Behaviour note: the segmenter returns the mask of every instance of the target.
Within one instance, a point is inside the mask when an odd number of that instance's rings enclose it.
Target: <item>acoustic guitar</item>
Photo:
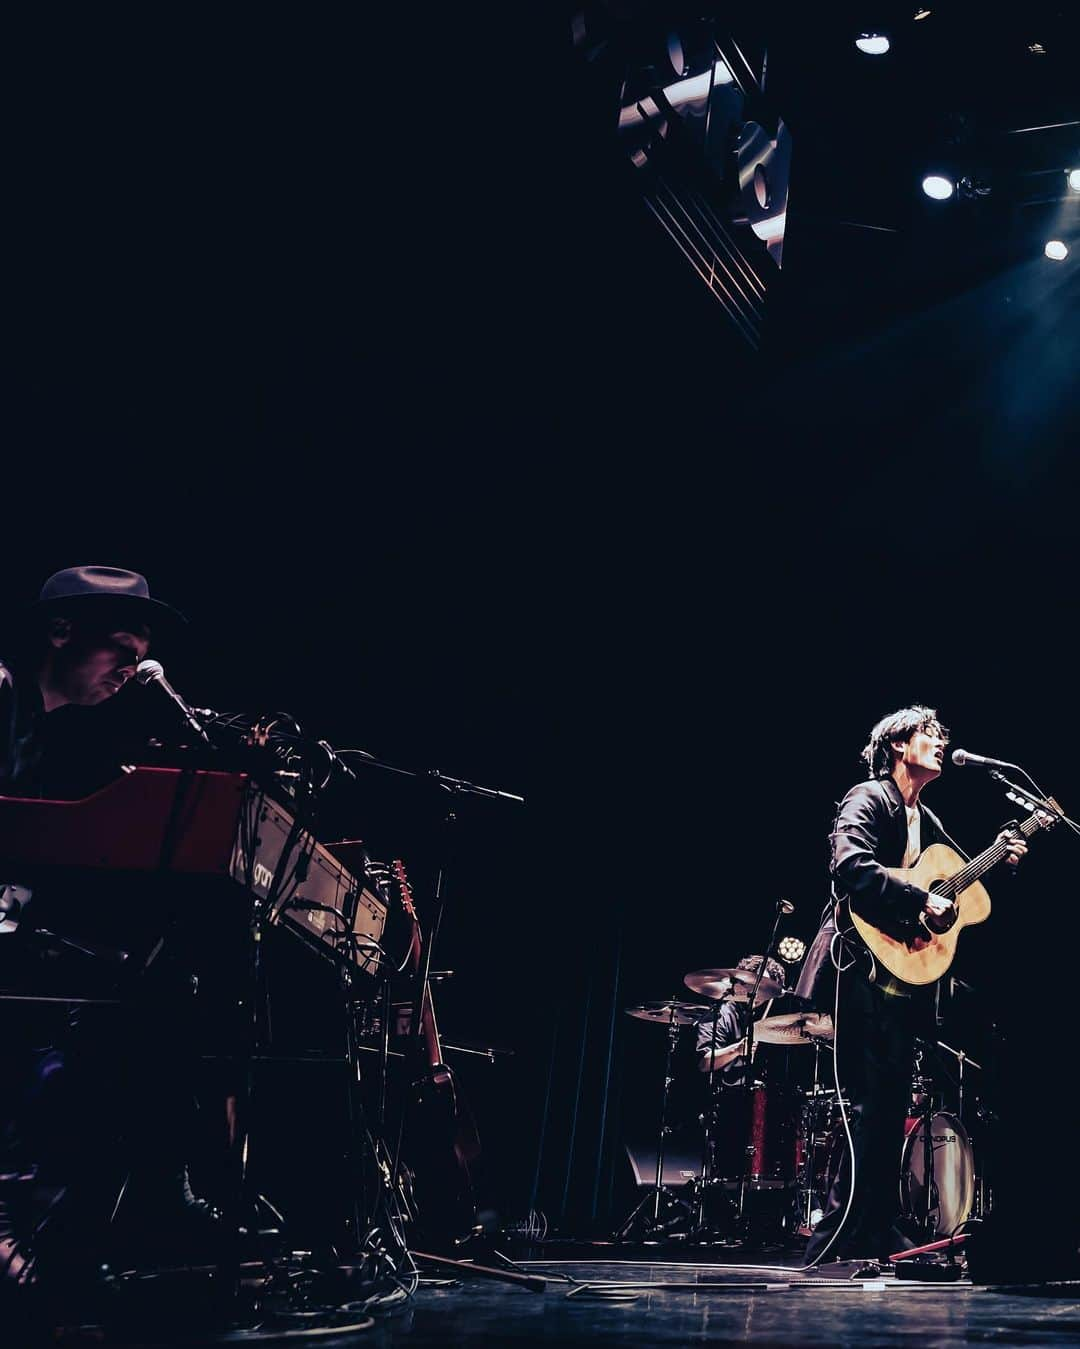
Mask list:
[[[897,978],[916,987],[934,982],[947,971],[953,961],[962,927],[984,922],[991,912],[990,895],[978,879],[1008,853],[1008,838],[997,840],[971,861],[965,861],[955,850],[942,842],[929,845],[912,868],[887,868],[891,877],[952,900],[952,909],[939,917],[921,916],[919,935],[906,939],[896,938],[858,915],[847,900],[848,913],[855,928],[878,962]],[[1021,823],[1016,831],[1026,839],[1040,829],[1052,826],[1058,817],[1037,811]],[[1060,809],[1051,797],[1048,803]]]

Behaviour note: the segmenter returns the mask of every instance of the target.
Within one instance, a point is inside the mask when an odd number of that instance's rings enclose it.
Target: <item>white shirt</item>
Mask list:
[[[908,868],[914,865],[921,853],[921,830],[920,813],[917,805],[911,807],[905,806],[907,821],[907,844],[901,864],[902,868]]]

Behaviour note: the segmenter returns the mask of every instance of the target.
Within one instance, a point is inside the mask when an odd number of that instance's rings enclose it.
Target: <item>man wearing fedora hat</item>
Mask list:
[[[135,1133],[151,1141],[150,1166],[143,1165],[144,1189],[169,1220],[179,1209],[202,1216],[211,1211],[191,1194],[183,1155],[191,1089],[177,1056],[159,1054],[160,1046],[177,1035],[183,1013],[177,1006],[185,971],[171,970],[152,987],[143,979],[134,1002],[125,1007],[91,1007],[74,1016],[58,1044],[37,1060],[29,1088],[0,1132],[4,1145],[0,1173],[50,1175],[63,1186],[95,1190],[90,1174],[120,1134],[132,1138],[131,1125],[116,1122],[144,1115]],[[66,568],[47,578],[36,601],[15,624],[10,660],[0,663],[0,796],[73,799],[87,794],[118,773],[123,750],[114,744],[111,768],[102,761],[100,738],[87,728],[101,719],[92,710],[113,698],[133,676],[152,639],[185,623],[181,613],[151,596],[145,576],[122,568],[87,565]],[[51,933],[42,938],[25,912],[31,890],[3,874],[0,857],[0,987],[35,981],[35,973],[64,961],[86,964],[88,951],[76,955]],[[0,1183],[0,1285],[26,1284],[32,1279],[35,1253],[21,1240]],[[87,1205],[75,1202],[76,1221]],[[139,1140],[144,1163],[147,1145]]]
[[[146,657],[152,634],[177,628],[186,621],[178,611],[151,596],[145,576],[122,568],[89,565],[66,568],[47,578],[34,605],[19,617],[12,640],[15,649],[6,662],[0,659],[0,796],[70,799],[87,795],[119,770],[116,762],[103,766],[100,736],[96,740],[85,711],[111,699],[134,674],[139,661]],[[0,939],[15,932],[27,893],[0,875]]]
[[[56,572],[43,584],[37,601],[21,618],[14,636],[15,651],[0,666],[0,795],[70,797],[86,794],[86,770],[75,761],[82,722],[72,718],[69,708],[89,709],[112,698],[134,674],[138,662],[146,656],[152,638],[163,630],[174,630],[186,621],[178,611],[151,596],[146,578],[135,571],[103,566],[75,566]]]

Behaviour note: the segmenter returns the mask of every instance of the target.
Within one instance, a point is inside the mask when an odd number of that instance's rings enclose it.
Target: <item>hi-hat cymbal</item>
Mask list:
[[[712,1016],[712,1009],[706,1005],[672,1000],[647,1003],[624,1009],[626,1013],[637,1018],[669,1024],[673,1021],[678,1025],[695,1024]]]
[[[754,1038],[760,1042],[789,1045],[808,1044],[816,1040],[831,1040],[833,1036],[833,1021],[828,1014],[810,1011],[805,1011],[767,1017],[755,1023]]]
[[[713,999],[725,999],[742,1002],[749,1001],[757,975],[755,971],[737,968],[719,968],[694,971],[684,976],[684,984],[693,991]],[[784,990],[780,983],[763,977],[758,986],[755,1005],[779,996]]]

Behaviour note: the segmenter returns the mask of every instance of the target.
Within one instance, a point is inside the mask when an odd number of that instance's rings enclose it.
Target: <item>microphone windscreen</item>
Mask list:
[[[138,681],[145,685],[154,680],[164,676],[164,668],[160,662],[152,659],[145,659],[137,665],[135,674]]]

